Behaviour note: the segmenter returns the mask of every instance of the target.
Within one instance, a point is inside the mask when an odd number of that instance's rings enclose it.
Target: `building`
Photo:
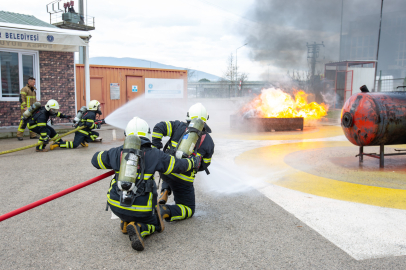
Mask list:
[[[58,101],[63,112],[70,115],[75,114],[76,109],[74,52],[78,52],[80,47],[88,47],[89,34],[85,31],[78,31],[61,29],[40,20],[31,15],[18,14],[4,11],[0,11],[0,76],[1,80],[0,89],[0,126],[15,126],[19,124],[20,118],[20,106],[19,97],[20,89],[26,85],[28,78],[32,76],[36,78],[37,98],[43,106],[50,98]]]
[[[404,11],[384,13],[382,19],[379,56],[378,63],[378,71],[377,75],[382,74],[382,76],[391,76],[395,79],[402,79],[406,77],[406,19]],[[347,32],[342,35],[341,48],[341,61],[365,61],[376,60],[376,55],[378,39],[379,23],[380,18],[379,13],[367,16],[358,16],[357,20],[351,21]]]

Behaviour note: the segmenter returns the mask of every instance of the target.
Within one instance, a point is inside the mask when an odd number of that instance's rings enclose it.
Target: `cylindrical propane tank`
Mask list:
[[[73,121],[73,123],[77,123],[82,119],[83,115],[87,110],[87,107],[86,106],[82,106],[75,117]]]
[[[33,112],[40,108],[41,107],[41,103],[40,102],[36,102],[30,106],[23,114],[23,119],[25,120],[32,116]]]
[[[341,125],[348,140],[355,145],[361,146],[380,145],[406,144],[406,92],[390,92],[386,93],[378,92],[372,93],[360,93],[352,95],[346,102],[343,107],[341,115]]]
[[[200,119],[199,118],[196,118],[192,119],[189,125],[186,133],[183,137],[179,143],[175,156],[179,159],[189,157],[194,151],[195,146],[198,139],[199,139],[200,135],[199,133],[203,130],[204,126],[204,122]]]

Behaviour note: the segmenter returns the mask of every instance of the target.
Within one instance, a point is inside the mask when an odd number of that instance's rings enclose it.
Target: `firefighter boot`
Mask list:
[[[49,151],[45,148],[41,149],[36,149],[36,152],[47,152]]]
[[[141,234],[141,225],[140,223],[130,222],[127,226],[127,230],[131,243],[132,248],[135,250],[140,251],[144,250],[144,239]]]
[[[120,227],[121,230],[123,234],[127,234],[128,233],[127,230],[127,225],[130,223],[126,222],[125,222],[121,220]]]
[[[50,146],[50,150],[54,150],[55,148],[59,147],[59,142],[56,142],[51,145]]]
[[[158,203],[161,204],[166,204],[167,200],[168,200],[168,196],[172,193],[169,192],[171,191],[167,189],[163,189],[161,192],[160,196],[158,200]]]
[[[81,143],[82,147],[88,147],[88,143],[84,141],[84,142]]]
[[[162,205],[158,204],[156,207],[156,212],[158,220],[160,225],[160,229],[158,228],[157,227],[157,232],[163,232],[165,228],[164,219],[167,221],[170,221],[171,215],[170,209],[166,205]]]

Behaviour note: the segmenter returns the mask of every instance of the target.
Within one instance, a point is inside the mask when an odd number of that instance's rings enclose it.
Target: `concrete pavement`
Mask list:
[[[338,241],[356,235],[365,235],[365,228],[374,225],[384,226],[397,223],[395,217],[404,215],[404,210],[362,204],[307,193],[278,185],[269,179],[277,180],[291,175],[292,170],[304,171],[303,167],[293,168],[285,156],[279,165],[288,166],[279,171],[272,167],[261,177],[241,177],[245,174],[236,174],[234,158],[239,168],[247,167],[246,174],[252,166],[247,160],[255,161],[251,151],[306,140],[336,140],[339,135],[337,127],[326,128],[322,127],[299,134],[287,133],[261,134],[259,139],[247,135],[213,134],[216,146],[211,176],[199,175],[196,181],[197,206],[195,217],[185,221],[168,223],[164,232],[147,238],[145,252],[133,251],[127,236],[120,233],[118,219],[111,219],[111,212],[104,212],[109,178],[0,223],[1,269],[120,269],[127,268],[160,269],[333,269],[405,269],[406,262],[402,253],[390,252],[375,256],[367,241],[358,242]],[[94,152],[121,145],[123,137],[122,131],[117,130],[117,141],[112,141],[112,130],[102,130],[103,143],[91,143],[88,147],[71,150],[59,149],[45,153],[36,153],[33,149],[0,156],[0,170],[2,174],[0,195],[4,202],[0,206],[0,214],[5,213],[101,174],[102,170],[97,170],[89,163]],[[373,221],[374,217],[382,222],[363,225],[361,215],[357,221],[348,216],[342,224],[354,222],[352,226],[345,226],[332,235],[332,230],[340,226],[340,215],[346,211],[355,214],[365,212]],[[0,152],[32,143],[28,140],[5,139],[0,141]],[[385,241],[386,235],[380,235],[377,229],[375,237],[384,249],[388,242],[391,249],[396,243]],[[336,219],[332,219],[327,213],[337,211]],[[399,241],[397,251],[402,249],[402,237]],[[324,133],[313,138],[310,133]],[[335,227],[328,226],[331,221],[336,222]],[[402,232],[401,223],[397,230]],[[373,226],[368,232],[374,232]],[[368,254],[363,257],[356,254]]]

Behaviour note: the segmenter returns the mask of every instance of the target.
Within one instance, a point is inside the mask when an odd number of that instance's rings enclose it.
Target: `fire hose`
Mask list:
[[[49,196],[35,202],[29,204],[23,207],[17,209],[6,214],[0,216],[0,222],[19,214],[41,205],[58,198],[70,193],[87,186],[103,179],[114,174],[115,172],[116,171],[112,170],[108,172],[81,183],[69,188]]]
[[[38,142],[38,143],[22,147],[14,149],[1,152],[0,151],[0,155],[6,154],[9,153],[15,152],[27,149],[38,146],[43,144],[43,142]],[[49,141],[54,141],[55,139],[64,137],[79,130],[83,129],[87,126],[81,126],[62,135],[61,135],[54,139],[53,139]]]

